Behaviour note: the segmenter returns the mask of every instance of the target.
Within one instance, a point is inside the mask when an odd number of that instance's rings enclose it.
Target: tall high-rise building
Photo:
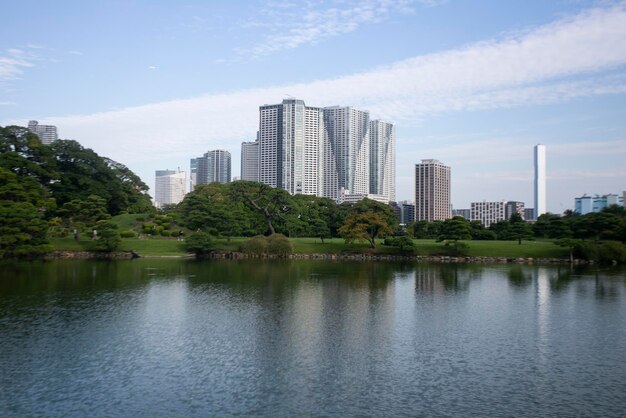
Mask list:
[[[184,199],[186,188],[186,180],[184,171],[164,170],[157,170],[155,173],[155,199],[154,204],[157,208],[161,208],[166,205],[179,203]]]
[[[229,183],[231,180],[231,156],[230,152],[223,150],[214,150],[206,152],[202,157],[197,158],[197,172],[196,174],[197,184],[207,184],[215,182],[224,183]]]
[[[370,150],[369,130],[370,126],[369,113],[352,107],[334,107],[324,107],[324,121],[327,144],[325,149],[324,162],[324,169],[326,173],[324,180],[324,196],[336,199],[342,194],[342,188],[344,194],[369,194]]]
[[[539,144],[534,146],[534,212],[535,220],[542,214],[546,213],[546,146]]]
[[[451,217],[450,194],[450,175],[451,171],[450,167],[443,165],[440,161],[433,159],[424,159],[420,164],[416,164],[415,169],[415,219],[430,221],[447,219]]]
[[[260,106],[258,141],[259,158],[258,181],[286,190],[292,194],[305,194],[329,197],[336,201],[371,196],[388,201],[395,200],[395,129],[392,123],[380,121],[370,121],[369,112],[347,107],[336,106],[323,108],[306,106],[303,100],[287,99],[280,104]],[[244,175],[244,149],[255,145],[242,145],[242,178]],[[370,146],[376,147],[376,156],[370,159]],[[370,178],[371,169],[377,174]]]
[[[254,181],[259,181],[259,154],[260,149],[258,140],[253,142],[243,142],[241,150],[241,180]]]
[[[28,124],[28,129],[33,133],[37,134],[39,138],[43,144],[50,144],[58,139],[57,131],[57,127],[52,125],[41,125],[35,120],[31,120]]]
[[[323,127],[323,114],[320,108],[307,107],[303,100],[287,99],[280,104],[274,105],[265,105],[260,107],[259,135],[260,158],[259,181],[269,185],[287,190],[290,194],[304,194],[321,195],[321,148],[324,134]]]
[[[370,176],[369,193],[374,194],[387,196],[389,201],[395,201],[395,126],[391,123],[379,120],[374,120],[370,122],[370,164],[369,162]]]

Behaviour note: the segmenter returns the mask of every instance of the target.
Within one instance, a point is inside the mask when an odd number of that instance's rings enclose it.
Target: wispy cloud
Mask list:
[[[265,21],[246,22],[246,26],[257,27],[261,26],[272,32],[259,43],[249,48],[240,48],[235,51],[239,57],[256,58],[274,53],[283,50],[293,49],[303,45],[315,44],[321,41],[354,31],[363,25],[375,23],[389,19],[393,14],[413,12],[412,5],[417,1],[405,0],[350,0],[348,1],[333,1],[330,5],[311,2],[272,2],[268,4],[269,8],[264,11]],[[429,1],[427,4],[432,6],[437,2]]]
[[[33,66],[34,56],[30,53],[22,49],[13,48],[0,52],[0,82],[12,80],[19,78],[25,68],[31,67]]]

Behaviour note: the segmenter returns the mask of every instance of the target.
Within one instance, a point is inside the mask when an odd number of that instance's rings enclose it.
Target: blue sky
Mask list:
[[[57,125],[60,137],[74,140],[130,167],[152,186],[155,170],[180,167],[188,171],[188,160],[211,149],[226,148],[233,154],[233,175],[239,175],[241,141],[254,139],[258,121],[258,107],[293,95],[313,106],[350,105],[371,111],[371,117],[394,121],[397,126],[397,199],[413,199],[413,165],[422,159],[437,158],[452,167],[452,201],[455,208],[467,208],[472,200],[520,200],[532,207],[532,145],[542,143],[548,146],[548,210],[558,213],[573,206],[575,195],[626,191],[626,3],[622,1],[457,1],[453,0],[217,1],[2,1],[3,23],[0,28],[0,125],[25,124],[30,118]]]

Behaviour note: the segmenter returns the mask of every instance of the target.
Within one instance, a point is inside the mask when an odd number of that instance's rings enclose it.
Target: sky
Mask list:
[[[189,170],[189,159],[216,148],[232,152],[232,176],[239,176],[241,142],[254,140],[258,129],[259,105],[279,103],[289,96],[304,100],[308,106],[351,106],[370,111],[371,117],[396,123],[396,200],[414,200],[414,165],[424,159],[437,159],[451,167],[453,208],[468,208],[472,201],[518,200],[533,206],[533,145],[544,144],[547,150],[547,209],[555,214],[574,207],[574,198],[586,194],[622,193],[626,188],[626,1],[543,0],[471,1],[452,0],[200,1],[115,0],[101,1],[0,1],[4,18],[0,30],[0,126],[27,125],[29,119],[57,126],[60,138],[75,140],[100,154],[126,165],[153,188],[155,170],[174,169]]]

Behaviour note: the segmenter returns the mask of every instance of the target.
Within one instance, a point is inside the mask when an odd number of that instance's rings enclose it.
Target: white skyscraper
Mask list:
[[[349,194],[369,194],[370,184],[370,146],[369,131],[370,125],[369,112],[355,109],[351,107],[325,107],[324,112],[324,119],[326,139],[324,161],[324,196],[336,199],[340,196],[342,192]]]
[[[323,122],[323,113],[321,109],[313,107],[307,107],[303,100],[287,99],[277,105],[265,105],[260,107],[259,138],[260,156],[259,181],[269,185],[287,190],[290,194],[302,194],[321,195],[322,164]]]
[[[534,147],[534,216],[535,220],[542,214],[546,213],[546,146],[539,144]]]
[[[157,208],[161,208],[165,205],[172,204],[178,204],[184,199],[186,188],[186,178],[184,171],[164,170],[156,170],[155,187],[155,200],[154,204]]]
[[[379,120],[374,120],[370,122],[370,162],[369,166],[370,172],[370,180],[369,193],[373,194],[386,196],[389,201],[395,201],[395,126],[391,123]]]
[[[50,125],[39,125],[37,120],[31,120],[28,125],[28,129],[33,133],[37,134],[39,138],[43,144],[50,144],[58,139],[56,126]]]
[[[415,179],[415,216],[417,221],[422,220],[430,221],[447,219],[451,217],[450,196],[450,167],[444,165],[437,160],[431,159],[424,159],[421,164],[416,164]]]
[[[303,100],[287,99],[280,104],[260,106],[258,141],[259,158],[258,181],[287,191],[292,194],[304,194],[328,197],[338,201],[361,199],[365,197],[387,202],[395,199],[395,128],[392,123],[381,121],[370,121],[369,112],[347,107],[307,107]],[[243,143],[242,148],[242,179],[245,175],[243,170],[249,166],[245,161],[255,143]],[[370,147],[375,147],[375,155],[370,159]],[[370,169],[376,174],[370,178]]]
[[[259,181],[259,153],[260,149],[258,140],[253,142],[243,142],[241,152],[241,180],[254,181]]]

